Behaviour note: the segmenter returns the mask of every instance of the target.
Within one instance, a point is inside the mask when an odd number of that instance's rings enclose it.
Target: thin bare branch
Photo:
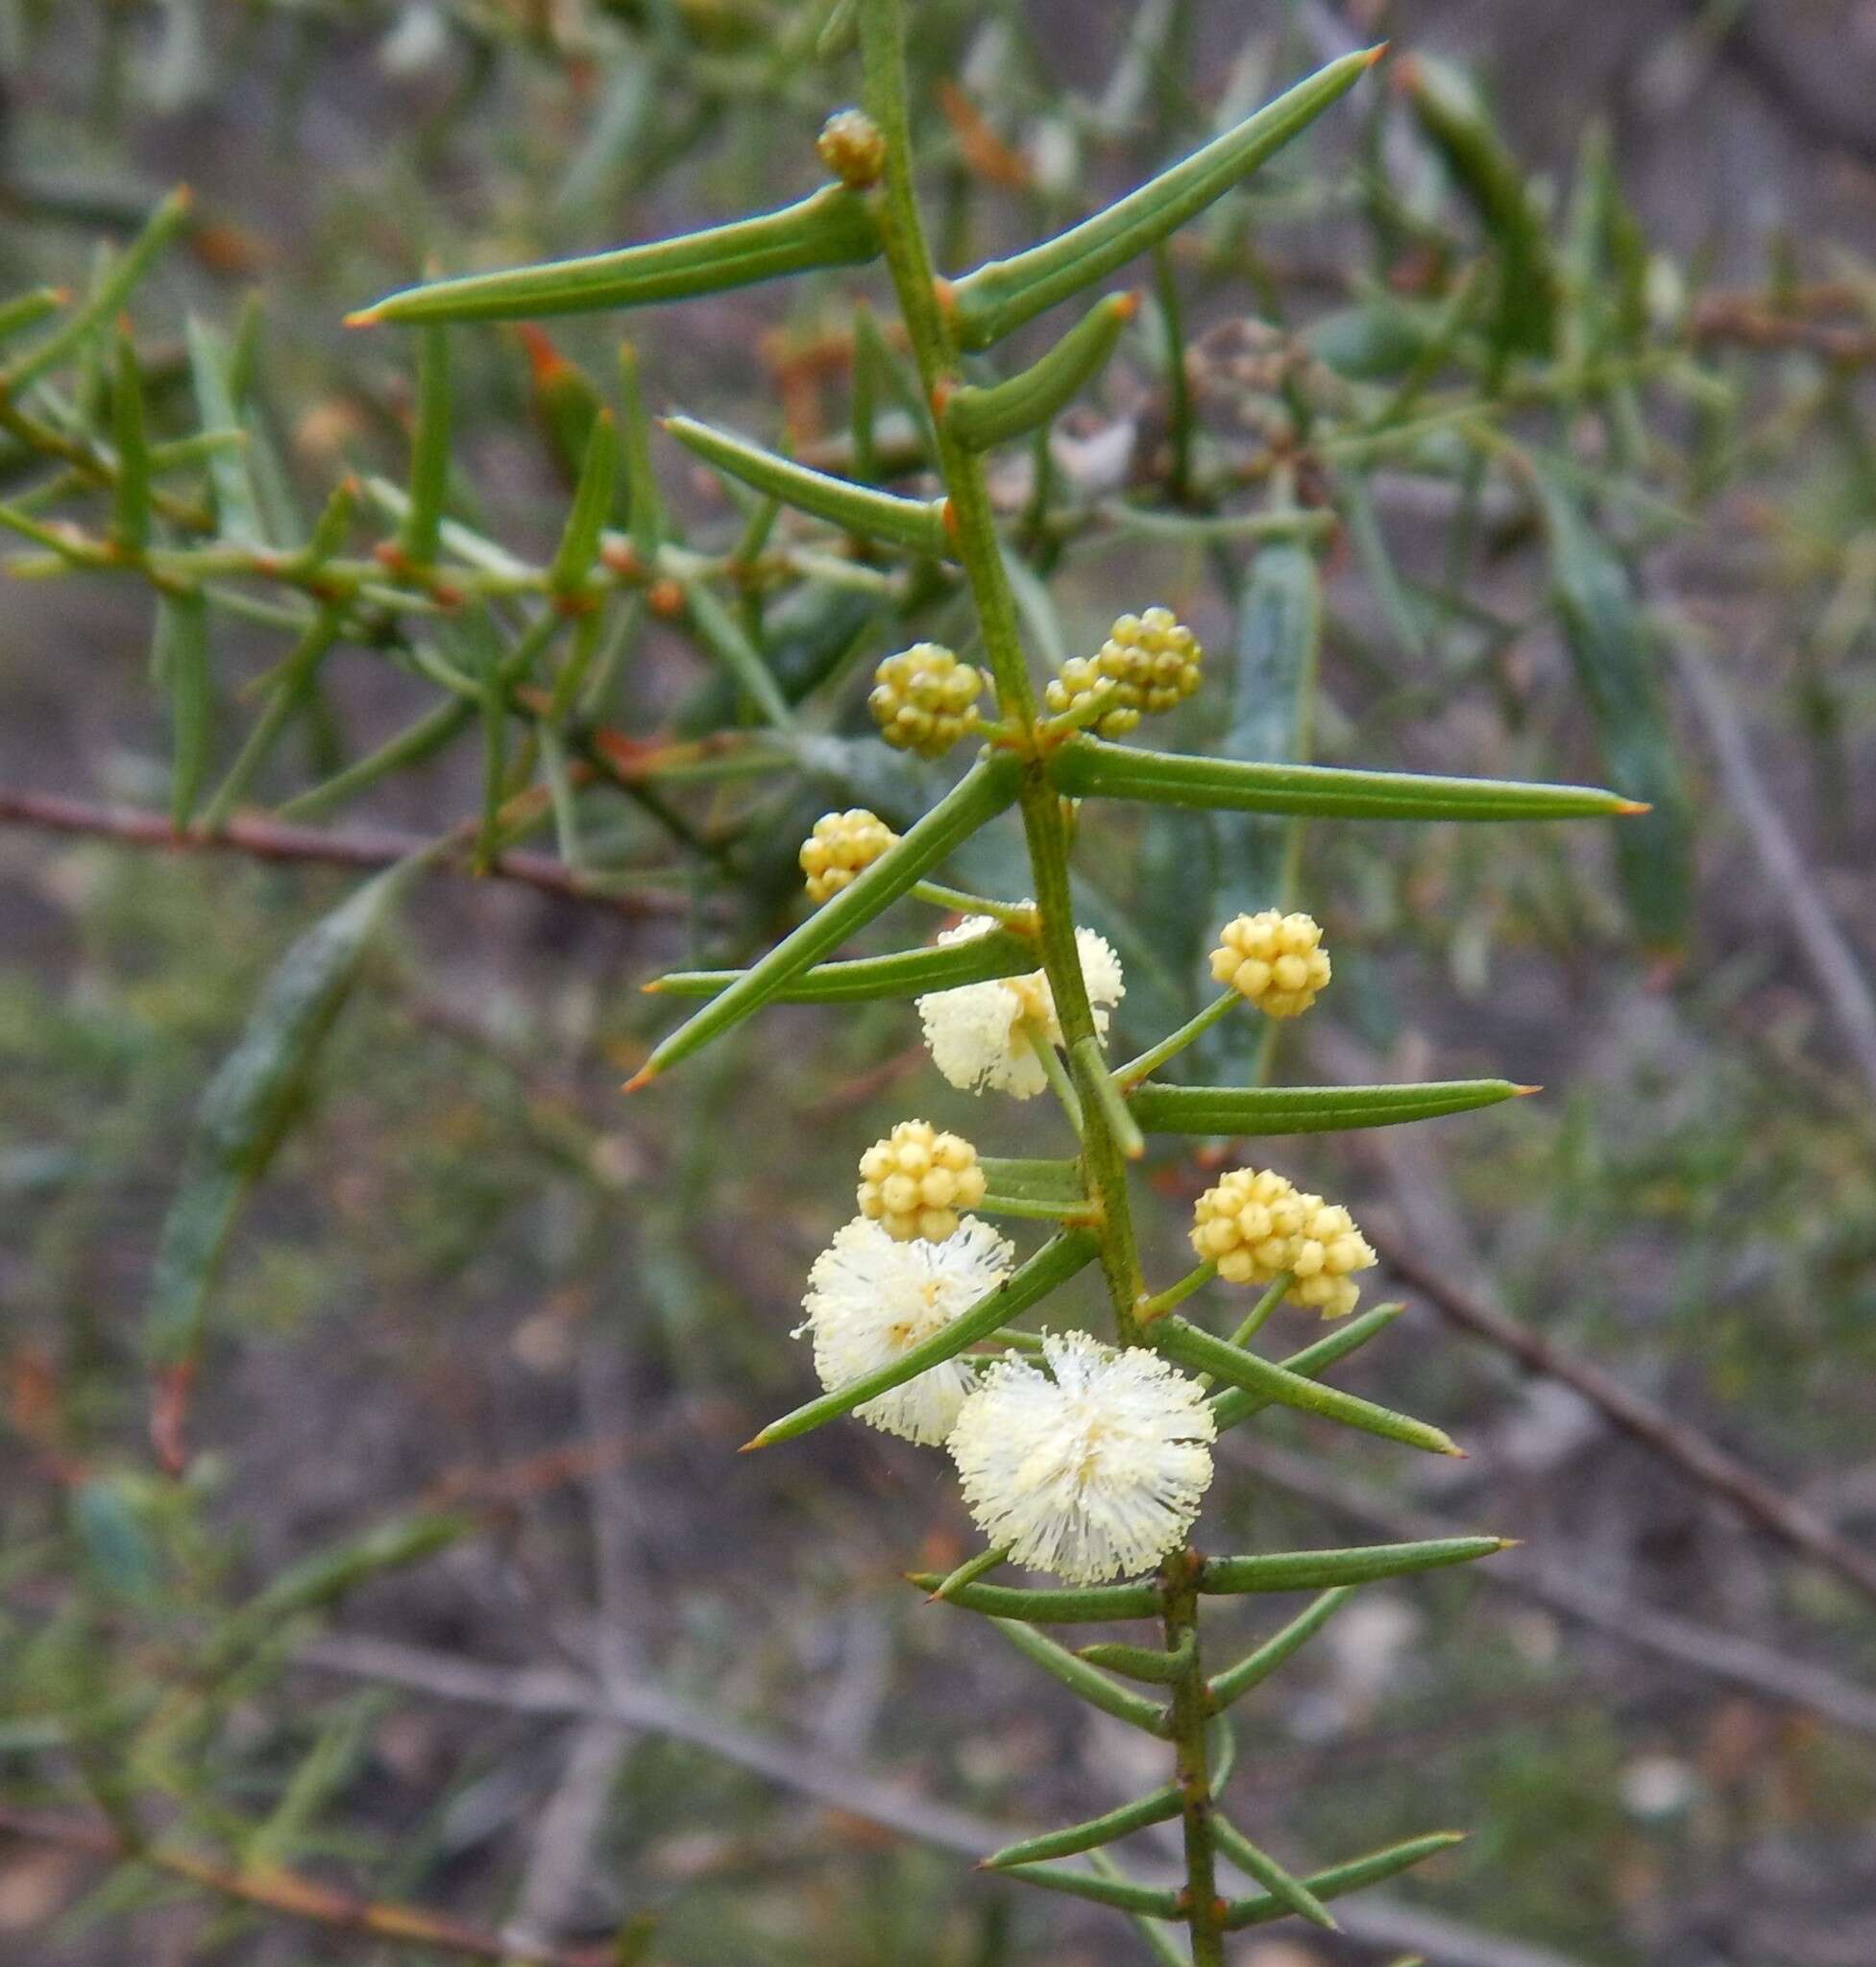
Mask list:
[[[1837,1021],[1850,1057],[1872,1097],[1876,1097],[1876,993],[1812,875],[1803,853],[1754,764],[1744,730],[1717,669],[1687,633],[1669,638],[1686,693],[1702,723],[1727,793],[1726,805],[1739,816],[1768,884],[1771,898],[1786,913],[1800,948]]]
[[[1876,1739],[1876,1693],[1778,1649],[1648,1609],[1570,1568],[1547,1564],[1523,1548],[1504,1551],[1477,1572],[1490,1583],[1515,1591],[1629,1645],[1666,1658],[1779,1703],[1806,1710],[1862,1736]],[[1333,1471],[1317,1461],[1233,1436],[1224,1450],[1231,1461],[1353,1521],[1394,1537],[1415,1540],[1457,1535],[1459,1528],[1427,1512],[1402,1505],[1366,1484]]]
[[[130,846],[173,851],[227,851],[265,861],[372,869],[389,865],[434,843],[422,836],[376,827],[331,832],[254,816],[235,816],[215,832],[174,829],[163,814],[138,809],[101,805],[52,794],[0,789],[0,824],[36,828],[42,831],[100,838]],[[629,917],[683,915],[693,905],[685,895],[652,889],[621,894],[602,888],[557,861],[542,855],[511,851],[497,856],[487,871],[492,876]]]
[[[1876,1603],[1876,1559],[1848,1542],[1818,1515],[1777,1488],[1711,1439],[1596,1366],[1492,1308],[1481,1297],[1450,1282],[1437,1267],[1418,1255],[1408,1239],[1375,1220],[1368,1227],[1369,1239],[1394,1274],[1418,1289],[1447,1322],[1518,1359],[1524,1367],[1569,1385],[1619,1429],[1674,1466],[1698,1486],[1729,1502],[1741,1515],[1791,1548],[1821,1565]]]

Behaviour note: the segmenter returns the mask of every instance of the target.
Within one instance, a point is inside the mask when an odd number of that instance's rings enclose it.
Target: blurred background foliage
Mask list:
[[[932,785],[867,737],[872,660],[912,636],[956,629],[943,576],[878,568],[839,537],[767,524],[659,433],[658,503],[621,392],[618,322],[453,335],[448,540],[436,565],[399,563],[417,398],[407,338],[340,318],[430,264],[462,272],[655,236],[811,189],[814,134],[853,80],[821,42],[828,8],[760,0],[0,0],[0,297],[72,291],[1,345],[0,505],[17,538],[0,595],[0,1954],[33,1961],[1102,1960],[1133,1942],[959,1870],[978,1829],[1086,1813],[1129,1789],[1135,1749],[895,1582],[915,1556],[938,1568],[968,1547],[962,1515],[903,1445],[851,1428],[738,1461],[730,1451],[807,1381],[788,1336],[811,1254],[845,1215],[853,1161],[886,1122],[968,1104],[932,1085],[902,1010],[793,1011],[743,1032],[677,1091],[617,1095],[666,1019],[636,985],[674,961],[734,959],[798,906],[793,848],[829,805],[918,811]],[[1240,1943],[1245,1967],[1434,1961],[1855,1967],[1876,1955],[1876,1627],[1865,1579],[1793,1550],[1606,1414],[1445,1323],[1414,1257],[1712,1439],[1853,1544],[1866,1566],[1876,1243],[1869,982],[1876,12],[1860,1],[1533,5],[926,2],[916,12],[927,187],[943,260],[959,266],[1074,219],[1303,70],[1369,37],[1397,52],[1366,92],[1145,268],[1147,304],[1099,384],[997,488],[1021,549],[1027,630],[1043,660],[1091,649],[1117,609],[1163,599],[1211,653],[1179,741],[1270,756],[1300,740],[1259,725],[1286,610],[1321,602],[1321,756],[1531,777],[1605,779],[1657,813],[1619,860],[1607,830],[1310,827],[1300,895],[1329,925],[1338,981],[1326,1026],[1276,1062],[1295,1080],[1461,1075],[1543,1080],[1551,1090],[1479,1118],[1350,1144],[1331,1174],[1401,1257],[1410,1311],[1348,1377],[1460,1432],[1466,1464],[1404,1471],[1279,1417],[1213,1494],[1245,1547],[1332,1542],[1407,1514],[1527,1540],[1501,1571],[1366,1592],[1290,1679],[1259,1698],[1239,1779],[1247,1821],[1304,1849],[1377,1842],[1424,1827],[1427,1793],[1475,1835],[1411,1888],[1351,1907],[1340,1938]],[[862,324],[870,277],[828,276],[630,319],[639,376],[653,409],[667,403],[800,453],[915,483],[918,425],[891,347]],[[181,1355],[152,1332],[153,1269],[181,1177],[200,1175],[200,1093],[248,1027],[268,977],[374,863],[445,836],[513,881],[437,871],[360,951]],[[1203,942],[1269,847],[1178,815],[1102,814],[1082,854],[1086,915],[1129,966],[1121,1021],[1150,1035],[1189,1006]],[[422,765],[350,769],[533,634],[587,651],[577,703],[475,708]],[[625,462],[590,607],[556,614],[547,573],[596,404],[623,417]],[[277,668],[326,597],[281,576],[342,479],[357,484],[343,627],[290,692]],[[120,487],[133,399],[158,458],[153,560]],[[132,816],[228,823],[228,850],[155,853]],[[177,182],[195,191],[134,289],[110,284]],[[1258,543],[1258,516],[1296,501],[1327,516],[1319,552]],[[790,730],[763,729],[739,647],[802,704]],[[1157,1170],[1167,1250],[1202,1176],[1195,1158]],[[268,750],[213,812],[257,719],[278,704]],[[61,321],[96,328],[21,380]]]

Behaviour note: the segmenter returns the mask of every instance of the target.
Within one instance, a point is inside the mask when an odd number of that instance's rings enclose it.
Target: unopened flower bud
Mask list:
[[[954,652],[936,644],[922,643],[882,661],[875,673],[875,687],[868,696],[868,708],[887,743],[930,758],[939,757],[977,725],[983,679],[977,668],[960,662]]]
[[[1089,727],[1102,736],[1114,739],[1135,728],[1142,715],[1170,712],[1197,690],[1202,677],[1203,651],[1191,630],[1179,622],[1170,610],[1156,605],[1138,615],[1125,614],[1114,621],[1108,639],[1095,658],[1071,658],[1045,689],[1046,705],[1057,714],[1086,711],[1099,704],[1101,713],[1088,719]]]
[[[878,182],[884,171],[886,155],[885,139],[874,121],[864,110],[848,108],[830,115],[816,140],[816,150],[824,165],[849,189],[864,190]]]
[[[1209,958],[1213,980],[1233,989],[1267,1015],[1277,1018],[1292,1018],[1307,1010],[1332,975],[1329,958],[1321,946],[1322,929],[1308,914],[1267,910],[1253,915],[1240,915],[1223,928],[1219,946]]]
[[[857,808],[821,816],[800,848],[798,857],[810,899],[817,905],[826,902],[897,843],[898,837],[872,812]]]
[[[959,1210],[974,1207],[985,1195],[987,1181],[972,1144],[952,1132],[939,1132],[922,1119],[902,1122],[862,1156],[857,1200],[862,1218],[877,1222],[894,1241],[944,1242],[959,1229]]]
[[[1236,1284],[1267,1286],[1287,1273],[1293,1280],[1285,1295],[1287,1300],[1316,1310],[1326,1319],[1344,1317],[1355,1307],[1358,1292],[1352,1274],[1373,1266],[1377,1257],[1346,1207],[1297,1190],[1287,1178],[1272,1171],[1241,1169],[1227,1174],[1196,1202],[1191,1242],[1197,1256],[1215,1265],[1220,1277]]]

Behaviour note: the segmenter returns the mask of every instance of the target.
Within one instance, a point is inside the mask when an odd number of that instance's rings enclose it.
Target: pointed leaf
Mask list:
[[[184,324],[192,389],[204,431],[244,432],[228,376],[228,352],[221,338],[191,314]],[[246,451],[245,432],[241,445],[209,454],[209,479],[213,490],[218,538],[255,546],[266,540]]]
[[[1133,1832],[1179,1816],[1182,1806],[1178,1788],[1169,1786],[1102,1815],[1055,1832],[1041,1833],[1005,1847],[982,1861],[982,1868],[993,1870],[1077,1855],[1110,1842]]]
[[[165,196],[140,232],[79,306],[64,317],[53,332],[0,371],[0,379],[13,395],[71,356],[97,328],[113,320],[153,263],[188,220],[192,197],[184,186]]]
[[[1020,374],[991,387],[959,387],[943,403],[942,422],[947,433],[969,450],[981,451],[1041,426],[1066,406],[1108,362],[1123,329],[1138,313],[1138,295],[1130,292],[1109,296],[1099,303],[1040,359]]]
[[[1426,1451],[1454,1456],[1463,1453],[1442,1430],[1352,1395],[1320,1385],[1232,1346],[1172,1315],[1150,1326],[1151,1343],[1172,1359],[1287,1406]]]
[[[1258,548],[1238,605],[1235,663],[1231,677],[1230,719],[1220,743],[1218,755],[1232,760],[1279,765],[1307,764],[1311,756],[1323,599],[1316,555],[1302,541],[1279,539]],[[1301,816],[1216,811],[1209,816],[1217,873],[1207,927],[1269,908],[1294,908],[1302,839]]]
[[[1418,55],[1401,62],[1399,76],[1420,126],[1437,149],[1463,193],[1475,208],[1490,239],[1497,262],[1498,315],[1493,340],[1502,349],[1534,355],[1548,354],[1553,343],[1560,286],[1543,213],[1513,155],[1460,75],[1443,63]]]
[[[199,589],[162,593],[158,595],[152,666],[166,694],[170,716],[172,749],[170,816],[174,827],[185,827],[195,808],[208,758],[212,697],[207,601]]]
[[[1005,260],[989,262],[953,283],[950,292],[958,339],[968,349],[983,349],[1047,308],[1099,281],[1184,225],[1296,136],[1358,81],[1378,56],[1379,49],[1346,56],[1318,71],[1221,136],[1087,220],[1058,236]]]
[[[1414,1838],[1311,1875],[1303,1882],[1319,1900],[1327,1900],[1381,1882],[1463,1840],[1462,1833],[1441,1833]],[[1223,1923],[1229,1931],[1282,1917],[1290,1908],[1274,1896],[1266,1894],[1230,1903]]]
[[[1266,1553],[1206,1560],[1197,1589],[1209,1594],[1231,1595],[1351,1586],[1474,1561],[1512,1547],[1506,1539],[1477,1536],[1312,1551]]]
[[[1324,1929],[1334,1930],[1335,1922],[1316,1896],[1288,1871],[1227,1820],[1222,1813],[1214,1812],[1212,1821],[1214,1834],[1221,1852],[1263,1886],[1290,1911]]]
[[[775,995],[778,1002],[843,1003],[919,995],[1037,969],[1040,956],[1034,941],[999,928],[959,943],[820,964],[800,974]],[[745,971],[671,972],[644,986],[653,994],[692,997],[714,997],[736,983]],[[1008,1185],[992,1176],[992,1185],[1002,1190]]]
[[[437,555],[448,480],[451,412],[450,351],[447,329],[432,326],[420,336],[416,407],[409,475],[409,503],[397,540],[398,550],[405,560],[421,568],[432,565]]]
[[[1616,833],[1618,867],[1632,918],[1645,945],[1671,952],[1685,940],[1693,905],[1693,827],[1660,675],[1658,645],[1625,564],[1587,522],[1573,495],[1541,465],[1532,475],[1549,542],[1552,591],[1576,676],[1596,724],[1602,758],[1611,778],[1652,810]]]
[[[1066,1231],[1048,1242],[996,1288],[940,1330],[889,1364],[842,1388],[837,1389],[771,1422],[744,1445],[749,1448],[764,1447],[813,1430],[952,1358],[1036,1302],[1091,1262],[1097,1249],[1092,1238],[1080,1231]],[[953,1592],[952,1602],[964,1602],[963,1592]]]
[[[593,255],[434,282],[401,291],[348,318],[349,326],[384,322],[487,321],[632,307],[702,296],[816,268],[864,263],[877,256],[881,244],[865,198],[840,185],[830,185],[781,210],[699,231]]]
[[[709,587],[699,580],[685,580],[683,590],[690,619],[698,636],[772,728],[783,731],[794,725],[792,711],[774,675],[747,635]]]
[[[25,293],[0,304],[0,341],[23,332],[68,304],[70,296],[64,289],[42,287]]]
[[[1232,1666],[1211,1677],[1206,1689],[1207,1706],[1215,1712],[1221,1711],[1272,1675],[1328,1621],[1329,1617],[1352,1597],[1358,1587],[1349,1583],[1325,1591],[1307,1609]]]
[[[374,1576],[417,1563],[453,1542],[475,1527],[475,1519],[469,1515],[424,1513],[392,1519],[340,1544],[319,1552],[289,1566],[222,1625],[205,1649],[209,1672],[231,1665],[288,1619],[327,1606]]]
[[[1152,1582],[1090,1587],[1027,1589],[975,1584],[956,1590],[941,1602],[995,1618],[1018,1619],[1034,1623],[1095,1623],[1158,1616],[1163,1608],[1157,1588]],[[930,1592],[943,1581],[938,1573],[912,1573],[908,1581]]]
[[[951,541],[945,525],[943,501],[909,499],[805,467],[683,415],[664,419],[665,430],[715,468],[782,502],[863,537],[883,541],[919,554],[941,558],[951,552]]]
[[[1118,1685],[1100,1670],[1024,1621],[994,1617],[988,1621],[1027,1657],[1090,1705],[1155,1736],[1166,1737],[1168,1731],[1166,1707]]]
[[[1180,1677],[1189,1657],[1189,1647],[1183,1647],[1178,1652],[1121,1643],[1099,1643],[1077,1649],[1077,1657],[1093,1665],[1116,1672],[1150,1685],[1168,1686]]]
[[[1020,762],[1008,755],[982,760],[895,845],[739,979],[661,1043],[630,1084],[640,1086],[746,1017],[908,890],[917,880],[1015,798],[1023,775]]]
[[[146,1319],[145,1347],[157,1364],[175,1365],[194,1356],[217,1268],[242,1201],[262,1174],[299,1109],[318,1053],[394,903],[424,862],[416,856],[376,876],[293,944],[271,975],[241,1038],[214,1075],[204,1093],[176,1195],[161,1233]]]
[[[1127,1100],[1136,1124],[1147,1132],[1242,1135],[1267,1135],[1347,1130],[1402,1124],[1485,1107],[1534,1090],[1498,1080],[1404,1083],[1385,1086],[1256,1087],[1167,1086],[1149,1082],[1133,1089]]]
[[[620,451],[616,422],[609,409],[600,408],[592,418],[573,504],[548,575],[550,588],[559,595],[575,595],[584,585],[597,558],[604,527],[613,508]]]
[[[1316,766],[1269,765],[1133,749],[1084,736],[1062,744],[1049,760],[1049,777],[1068,796],[1110,797],[1201,808],[1350,818],[1487,821],[1571,818],[1632,814],[1645,810],[1635,802],[1601,789]]]
[[[1406,1307],[1397,1302],[1378,1306],[1339,1324],[1319,1341],[1279,1362],[1284,1371],[1312,1379],[1386,1329]],[[1212,1397],[1211,1407],[1220,1433],[1276,1402],[1270,1396],[1232,1386]]]
[[[1170,1920],[1179,1918],[1177,1894],[1170,1889],[1147,1887],[1123,1879],[1091,1872],[1027,1863],[999,1867],[999,1877],[1016,1880],[1139,1915]]]
[[[111,402],[113,442],[117,452],[118,470],[113,498],[112,532],[119,546],[132,554],[141,553],[150,538],[152,456],[147,432],[142,375],[130,332],[120,328],[116,340]]]

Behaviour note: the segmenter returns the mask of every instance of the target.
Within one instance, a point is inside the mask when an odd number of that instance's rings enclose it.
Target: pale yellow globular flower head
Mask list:
[[[1071,657],[1045,689],[1045,702],[1056,713],[1101,711],[1088,718],[1089,727],[1103,737],[1117,738],[1136,727],[1143,715],[1169,712],[1196,691],[1201,681],[1204,652],[1191,630],[1179,622],[1171,610],[1158,606],[1118,617],[1095,658]]]
[[[1116,1351],[1082,1332],[1043,1335],[1045,1372],[1026,1359],[1009,1355],[992,1366],[962,1404],[948,1443],[972,1517],[992,1545],[1007,1546],[1015,1562],[1081,1585],[1141,1574],[1184,1542],[1211,1480],[1215,1421],[1202,1388],[1157,1353],[1140,1348]]]
[[[1234,990],[1267,1015],[1277,1018],[1292,1018],[1307,1010],[1331,978],[1330,959],[1321,946],[1323,931],[1308,914],[1267,910],[1252,915],[1240,915],[1225,926],[1209,960],[1213,980]]]
[[[898,1124],[889,1137],[876,1143],[862,1158],[857,1201],[862,1217],[878,1223],[896,1241],[944,1242],[959,1229],[959,1210],[977,1206],[987,1191],[987,1178],[973,1145],[955,1133],[937,1131],[929,1122],[914,1119]]]
[[[828,1392],[847,1387],[892,1363],[936,1335],[1007,1279],[1014,1264],[1014,1247],[979,1219],[966,1217],[943,1243],[894,1240],[881,1224],[862,1217],[843,1226],[811,1269],[802,1323],[794,1336],[812,1335],[816,1372]],[[858,1418],[884,1431],[925,1445],[945,1441],[975,1380],[972,1367],[955,1356],[857,1407]]]
[[[874,813],[858,808],[840,813],[831,813],[818,819],[798,852],[798,861],[805,877],[808,895],[816,905],[823,904],[895,845],[899,838]]]
[[[975,667],[961,662],[953,651],[938,644],[922,643],[883,660],[875,671],[875,685],[867,699],[867,707],[886,743],[929,759],[938,758],[977,726],[980,715],[978,700],[984,688],[984,675]]]
[[[920,997],[916,1002],[927,1045],[938,1070],[953,1085],[966,1091],[997,1090],[1027,1100],[1045,1090],[1047,1081],[1034,1047],[1061,1042],[1061,1032],[1047,977],[1040,970],[1022,976],[995,979]],[[1119,959],[1109,944],[1096,933],[1084,927],[1076,932],[1077,949],[1098,1035],[1106,1039],[1111,1009],[1126,993]],[[972,916],[938,937],[940,944],[952,945],[985,934],[997,926],[988,916]]]
[[[1319,1312],[1327,1320],[1352,1312],[1359,1293],[1352,1274],[1375,1265],[1377,1257],[1345,1207],[1298,1190],[1287,1178],[1272,1171],[1241,1169],[1230,1172],[1196,1201],[1191,1244],[1200,1260],[1214,1263],[1221,1278],[1235,1284],[1268,1286],[1287,1272],[1294,1278],[1285,1299]]]

